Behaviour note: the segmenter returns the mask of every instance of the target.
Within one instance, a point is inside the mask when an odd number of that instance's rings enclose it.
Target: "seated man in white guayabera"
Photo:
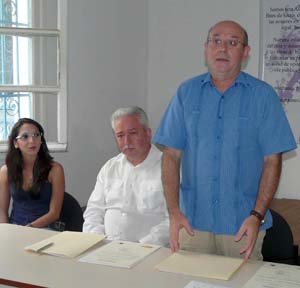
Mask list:
[[[97,177],[97,182],[88,202],[84,215],[84,219],[83,232],[92,232],[106,235],[111,240],[123,240],[162,245],[167,247],[169,239],[168,235],[169,225],[169,221],[163,191],[161,179],[161,158],[162,154],[151,142],[152,133],[148,123],[148,118],[145,112],[139,107],[128,107],[126,108],[120,108],[113,113],[111,117],[111,123],[118,147],[121,153],[109,160],[101,169]]]

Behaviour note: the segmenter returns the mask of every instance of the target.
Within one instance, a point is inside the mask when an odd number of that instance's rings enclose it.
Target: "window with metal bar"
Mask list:
[[[14,123],[21,117],[28,117],[33,118],[40,122],[45,128],[47,141],[51,150],[65,150],[67,145],[66,132],[67,99],[66,84],[66,46],[65,42],[66,20],[66,0],[0,0],[0,152],[5,149],[7,138]]]

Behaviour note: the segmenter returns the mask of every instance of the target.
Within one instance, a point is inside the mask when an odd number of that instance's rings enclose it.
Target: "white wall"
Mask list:
[[[53,153],[55,159],[64,165],[66,176],[66,190],[73,194],[84,206],[95,184],[97,174],[101,166],[117,152],[109,122],[110,114],[121,105],[135,105],[146,106],[147,80],[146,76],[147,70],[147,11],[146,0],[128,0],[124,1],[114,0],[69,0],[68,5],[68,136],[68,151],[61,153]]]
[[[154,122],[154,126],[157,127],[161,116],[180,82],[195,75],[206,71],[203,59],[203,47],[207,34],[208,30],[215,22],[226,19],[232,19],[240,23],[248,31],[251,48],[251,55],[247,66],[245,70],[249,73],[258,77],[259,65],[259,10],[260,0],[255,0],[251,1],[245,0],[228,0],[224,1],[214,0],[205,1],[193,0],[150,0],[148,3],[148,76],[148,91],[147,106],[150,116]],[[283,164],[283,171],[280,185],[276,197],[279,198],[291,198],[300,199],[300,153],[298,148],[297,154],[294,152],[284,156],[286,159]]]

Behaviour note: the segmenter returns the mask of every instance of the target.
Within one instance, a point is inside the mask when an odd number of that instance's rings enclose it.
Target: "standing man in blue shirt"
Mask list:
[[[214,253],[247,259],[252,255],[252,259],[262,259],[261,248],[266,229],[272,226],[272,218],[268,208],[277,188],[281,172],[282,153],[294,149],[296,144],[289,125],[276,92],[270,85],[241,71],[242,62],[247,59],[250,50],[247,33],[238,23],[231,21],[223,21],[216,24],[209,30],[205,48],[205,57],[209,72],[186,81],[180,85],[163,118],[154,138],[154,142],[163,146],[162,176],[165,196],[170,218],[170,246],[172,251],[177,251],[179,247],[205,253]]]

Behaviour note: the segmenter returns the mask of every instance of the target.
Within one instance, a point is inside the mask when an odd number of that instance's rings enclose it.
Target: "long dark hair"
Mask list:
[[[7,171],[8,181],[9,186],[13,186],[17,189],[22,188],[23,184],[23,172],[24,164],[22,154],[20,150],[15,147],[15,141],[20,129],[22,125],[27,124],[31,124],[37,127],[41,136],[41,144],[40,149],[38,153],[37,158],[34,164],[33,173],[33,182],[31,187],[28,193],[33,198],[38,198],[40,194],[40,189],[42,185],[47,179],[53,163],[53,158],[50,154],[44,137],[44,129],[39,123],[32,119],[28,118],[20,118],[15,124],[12,129],[8,139],[8,150],[5,161],[7,167]]]

